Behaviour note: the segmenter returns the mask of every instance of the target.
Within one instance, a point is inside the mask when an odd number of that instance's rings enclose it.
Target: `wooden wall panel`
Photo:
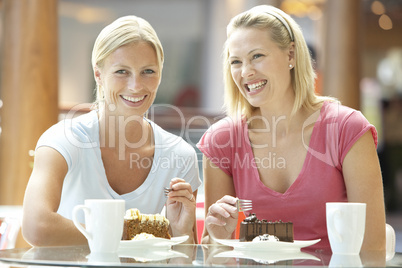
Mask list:
[[[58,113],[58,19],[57,0],[3,0],[3,26],[1,68],[1,80],[0,97],[3,102],[3,106],[0,110],[2,132],[0,138],[0,205],[22,205],[26,185],[30,175],[33,158],[28,154],[29,150],[33,150],[39,137],[48,127],[57,122]]]
[[[336,1],[326,1],[325,24],[325,44],[324,55],[325,61],[323,71],[323,94],[332,96],[337,98],[345,105],[356,109],[360,109],[360,88],[361,72],[360,67],[362,49],[361,27],[361,0],[336,0]]]

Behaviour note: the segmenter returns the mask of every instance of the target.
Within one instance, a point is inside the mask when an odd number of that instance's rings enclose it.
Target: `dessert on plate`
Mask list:
[[[169,220],[163,216],[159,214],[141,214],[139,210],[134,208],[127,210],[124,219],[124,224],[122,240],[132,240],[136,235],[140,235],[142,233],[147,233],[140,236],[139,238],[143,238],[148,234],[161,238],[170,239],[171,237],[169,233]]]
[[[294,242],[293,233],[293,223],[289,222],[275,221],[275,222],[264,220],[259,220],[255,214],[251,214],[242,221],[240,225],[240,230],[239,239],[241,242],[246,241],[253,241],[254,238],[262,236],[260,239],[255,239],[259,241],[263,240],[265,234],[268,239],[268,235],[273,236],[279,239],[279,241],[290,242]],[[273,238],[269,237],[271,242]]]
[[[145,240],[153,238],[154,238],[156,237],[152,234],[147,233],[143,232],[143,233],[138,234],[133,237],[132,240],[136,241],[141,240]]]

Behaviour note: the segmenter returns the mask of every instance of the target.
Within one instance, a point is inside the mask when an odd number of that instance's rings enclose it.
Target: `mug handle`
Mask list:
[[[334,222],[336,217],[341,217],[341,211],[338,209],[333,209],[330,214],[332,215],[332,219],[329,221],[329,225],[331,229],[332,231],[333,229],[333,235],[340,241],[338,242],[342,242],[342,237],[337,230]]]
[[[72,219],[74,224],[79,231],[86,237],[88,241],[92,240],[92,236],[81,224],[78,220],[77,215],[78,211],[82,209],[83,210],[85,214],[90,213],[90,209],[84,205],[78,205],[74,207],[72,214]]]

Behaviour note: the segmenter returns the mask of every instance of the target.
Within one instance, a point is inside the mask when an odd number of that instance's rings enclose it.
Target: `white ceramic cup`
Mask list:
[[[100,264],[98,265],[102,266],[106,263],[109,265],[120,265],[120,260],[119,256],[117,252],[112,253],[98,252],[90,252],[92,253],[87,256],[88,262],[94,265]]]
[[[125,211],[125,200],[99,199],[86,199],[84,205],[78,205],[74,207],[72,215],[73,222],[79,231],[87,238],[89,246],[91,252],[104,253],[110,253],[117,252],[119,247],[120,241],[122,237]],[[77,217],[80,210],[83,210],[85,214],[85,227],[82,226]]]
[[[329,267],[352,267],[354,268],[359,267],[363,267],[361,259],[359,254],[348,255],[346,254],[333,254],[331,257],[330,264],[329,262]]]
[[[327,228],[329,240],[333,254],[359,254],[361,249],[365,231],[366,213],[366,203],[335,202],[326,203],[326,212]]]

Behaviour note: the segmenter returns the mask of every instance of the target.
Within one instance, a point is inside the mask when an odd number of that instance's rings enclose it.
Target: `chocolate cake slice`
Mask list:
[[[293,233],[293,222],[283,222],[281,221],[269,222],[266,220],[259,220],[255,214],[251,214],[251,215],[243,220],[240,225],[240,233],[239,237],[240,241],[251,241],[257,236],[267,234],[276,236],[280,241],[289,242],[294,242]]]

